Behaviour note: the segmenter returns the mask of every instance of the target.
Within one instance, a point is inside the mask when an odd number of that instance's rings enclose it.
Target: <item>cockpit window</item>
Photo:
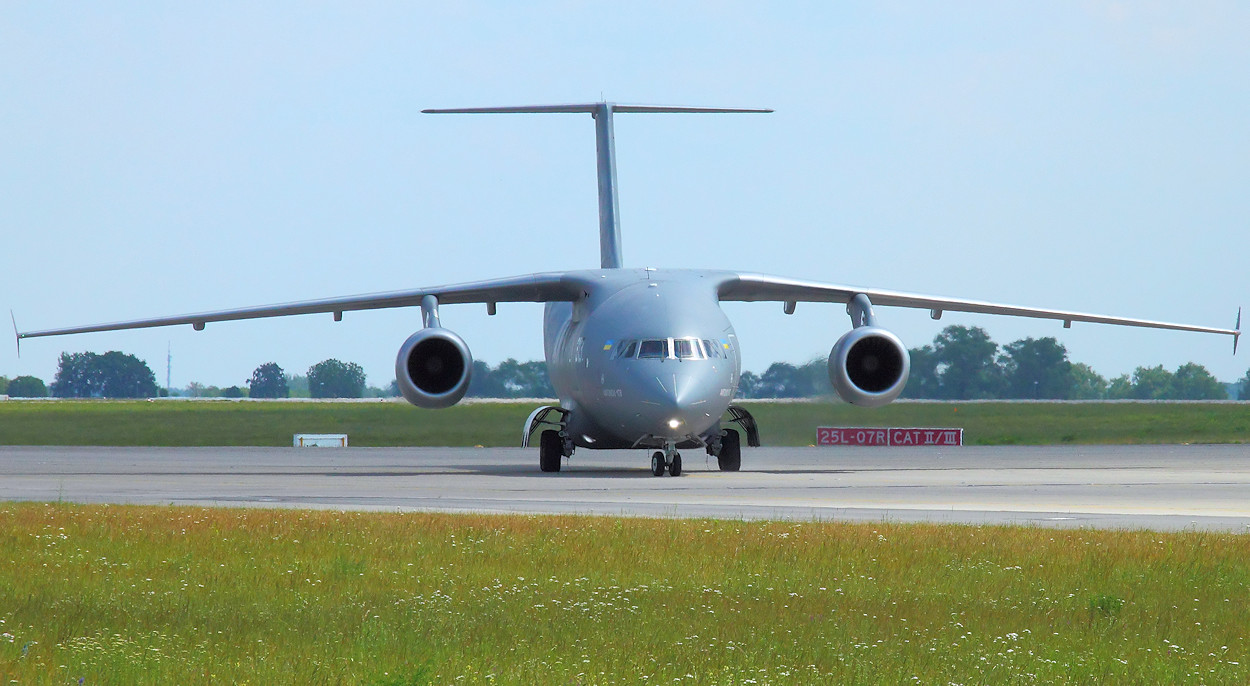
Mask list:
[[[629,340],[622,343],[618,349],[617,358],[633,358],[637,349],[638,342],[634,340]]]
[[[645,340],[640,343],[638,353],[638,359],[656,359],[668,357],[667,344],[667,340],[662,339],[660,340]]]
[[[698,348],[698,341],[694,339],[673,339],[674,349],[674,356],[679,359],[701,359],[702,355]]]
[[[623,340],[616,346],[614,357],[618,359],[658,359],[703,360],[713,358],[722,358],[726,356],[720,348],[719,342],[698,339],[693,338],[675,338],[636,340]]]

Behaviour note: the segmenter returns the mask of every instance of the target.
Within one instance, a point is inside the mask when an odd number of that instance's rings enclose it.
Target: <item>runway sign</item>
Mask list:
[[[963,428],[887,428],[875,427],[869,428],[817,427],[817,446],[963,446]]]
[[[294,447],[348,447],[348,438],[347,434],[294,434]]]

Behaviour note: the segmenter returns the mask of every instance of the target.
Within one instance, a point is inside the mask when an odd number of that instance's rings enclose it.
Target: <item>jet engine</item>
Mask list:
[[[909,374],[910,360],[908,352],[898,337],[890,331],[873,326],[860,326],[843,335],[832,348],[828,362],[828,370],[831,383],[840,397],[848,403],[866,407],[879,407],[894,401],[903,390]]]
[[[461,337],[446,329],[439,327],[429,327],[416,332],[404,342],[399,351],[396,362],[396,378],[399,389],[406,400],[414,405],[429,409],[439,409],[452,406],[462,399],[468,389],[473,356]]]

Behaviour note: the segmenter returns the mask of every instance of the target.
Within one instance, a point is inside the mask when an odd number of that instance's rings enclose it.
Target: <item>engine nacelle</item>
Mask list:
[[[890,403],[900,395],[906,383],[910,368],[910,357],[901,340],[892,332],[873,326],[860,326],[842,336],[832,348],[828,362],[828,370],[831,383],[840,397],[848,403],[866,407],[879,407]]]
[[[463,398],[468,389],[473,358],[463,339],[445,328],[431,327],[420,330],[408,338],[400,348],[396,362],[396,379],[400,392],[407,401],[422,408],[439,409],[453,405]]]

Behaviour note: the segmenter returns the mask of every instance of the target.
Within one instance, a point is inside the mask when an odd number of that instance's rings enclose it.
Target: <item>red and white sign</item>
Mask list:
[[[963,446],[963,428],[865,428],[817,427],[817,446]]]

